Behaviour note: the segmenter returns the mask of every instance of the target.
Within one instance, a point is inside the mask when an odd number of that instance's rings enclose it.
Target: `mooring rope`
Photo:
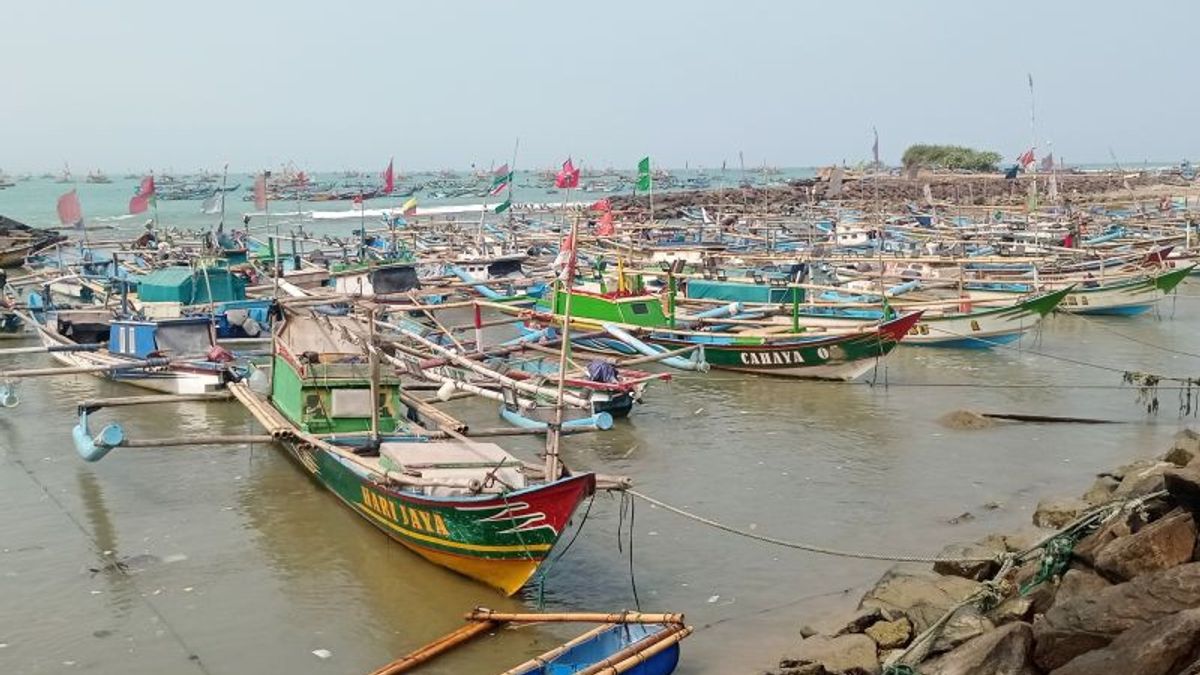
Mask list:
[[[1070,313],[1064,313],[1089,325],[1111,333],[1119,337],[1141,345],[1169,353],[1191,357],[1200,358],[1200,354],[1166,347],[1149,341],[1126,334],[1108,326],[1102,322],[1092,319],[1080,314]]]
[[[652,505],[708,526],[742,537],[778,546],[831,556],[880,561],[924,563],[949,563],[994,562],[1004,555],[966,557],[921,556],[902,554],[886,554],[838,549],[802,542],[790,541],[749,532],[699,515],[671,505],[632,489],[627,489],[625,492]]]

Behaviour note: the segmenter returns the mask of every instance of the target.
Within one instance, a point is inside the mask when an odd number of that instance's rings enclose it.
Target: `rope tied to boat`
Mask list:
[[[1005,560],[1016,555],[1011,553],[1004,553],[989,556],[957,557],[929,556],[901,554],[879,553],[839,549],[803,542],[791,541],[749,532],[685,510],[666,503],[633,489],[626,489],[625,493],[640,499],[652,505],[702,524],[742,537],[782,547],[838,557],[891,562],[934,563],[964,563],[997,562],[1003,565]]]

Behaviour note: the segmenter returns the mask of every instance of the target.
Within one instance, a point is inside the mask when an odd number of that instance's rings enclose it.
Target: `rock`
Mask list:
[[[870,607],[868,608],[859,608],[851,617],[842,628],[835,633],[835,637],[846,634],[862,633],[868,628],[875,623],[885,619],[883,610],[878,607]]]
[[[987,618],[995,625],[1002,625],[1010,623],[1027,621],[1033,613],[1034,599],[1017,595],[1004,600],[996,607],[986,613]]]
[[[814,636],[820,633],[814,628],[810,625],[806,624],[800,627],[799,633],[803,639],[806,639]]]
[[[1145,470],[1154,466],[1157,462],[1154,460],[1137,460],[1129,464],[1123,465],[1111,471],[1098,474],[1101,477],[1107,476],[1114,478],[1119,482],[1131,474]]]
[[[1163,462],[1156,462],[1148,467],[1132,471],[1126,474],[1112,494],[1114,498],[1141,496],[1164,489],[1164,481],[1163,474],[1168,470],[1176,468],[1174,464]]]
[[[1130,629],[1119,635],[1106,647],[1080,655],[1064,666],[1053,671],[1050,675],[1094,675],[1098,673],[1135,673],[1139,675],[1175,675],[1197,659],[1200,654],[1200,609],[1192,609],[1168,616],[1153,623]]]
[[[811,664],[818,664],[831,674],[862,675],[880,675],[881,668],[877,659],[876,643],[866,635],[858,634],[849,634],[836,637],[817,636],[807,639],[780,661],[780,668],[795,668]]]
[[[1081,497],[1084,502],[1094,506],[1106,503],[1111,500],[1114,492],[1120,483],[1117,479],[1106,475],[1101,475],[1095,481],[1090,489],[1085,493]]]
[[[948,428],[963,430],[974,430],[988,428],[995,426],[996,424],[995,420],[984,416],[976,412],[967,410],[957,410],[948,413],[939,418],[939,423]]]
[[[931,646],[930,653],[934,654],[949,651],[964,643],[988,632],[994,629],[995,625],[974,607],[964,607],[957,612],[945,625]]]
[[[951,608],[978,590],[982,586],[977,582],[954,576],[941,576],[926,570],[909,566],[897,566],[888,571],[864,597],[860,603],[860,608],[878,608],[907,615],[913,623],[914,632],[922,632]]]
[[[1095,567],[1102,575],[1115,580],[1127,580],[1144,573],[1170,568],[1190,560],[1196,543],[1197,529],[1190,511],[1179,509],[1127,536],[1118,538],[1104,545],[1096,554]]]
[[[1030,526],[1017,531],[1003,534],[991,534],[978,541],[979,545],[998,551],[1005,551],[1014,553],[1027,551],[1050,535],[1055,534],[1054,530]]]
[[[1031,587],[1029,592],[1023,597],[1029,600],[1031,604],[1030,611],[1036,614],[1043,613],[1049,609],[1055,601],[1057,589],[1056,580],[1048,580]],[[1013,580],[1017,588],[1026,588],[1030,585],[1040,569],[1040,559],[1034,559],[1028,561],[1021,566],[1014,575]]]
[[[873,624],[865,630],[865,634],[875,641],[879,649],[884,650],[900,648],[908,644],[913,635],[911,621],[906,617],[902,617],[894,621],[881,621]]]
[[[1011,623],[963,644],[954,650],[921,664],[919,668],[922,675],[1038,675],[1038,671],[1029,663],[1033,644],[1033,631],[1028,623]]]
[[[1074,498],[1060,498],[1056,499],[1044,499],[1039,502],[1033,515],[1033,522],[1034,526],[1056,529],[1068,524],[1089,508],[1089,504],[1080,499]]]
[[[1200,456],[1200,433],[1188,428],[1177,433],[1172,448],[1160,459],[1180,467],[1188,466]]]
[[[1103,525],[1097,530],[1079,541],[1072,550],[1072,557],[1094,567],[1096,557],[1101,549],[1118,538],[1126,537],[1132,534],[1136,526],[1141,526],[1140,517],[1131,513],[1125,513],[1117,516]]]
[[[1163,474],[1165,488],[1168,492],[1171,499],[1177,504],[1192,511],[1200,511],[1200,468],[1190,467],[1186,468],[1169,470]]]
[[[1111,585],[1109,581],[1092,571],[1087,569],[1071,568],[1066,571],[1061,580],[1054,601],[1065,603],[1096,592]]]
[[[1043,670],[1049,671],[1064,665],[1082,653],[1107,646],[1117,635],[1129,629],[1155,622],[1170,614],[1200,606],[1200,563],[1187,563],[1170,569],[1142,574],[1130,581],[1104,588],[1057,603],[1034,623],[1035,661]]]
[[[811,663],[792,668],[787,668],[779,672],[779,675],[828,675],[828,671],[819,663]]]
[[[1000,564],[995,558],[1006,550],[1002,544],[995,549],[981,542],[980,544],[951,544],[942,549],[937,557],[944,558],[988,558],[977,562],[936,562],[933,567],[934,571],[940,574],[957,576],[978,581],[983,581],[989,579],[999,570]]]

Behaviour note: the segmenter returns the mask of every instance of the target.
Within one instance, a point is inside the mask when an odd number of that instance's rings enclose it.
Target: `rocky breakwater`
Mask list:
[[[1190,430],[1179,433],[1171,449],[1158,460],[1140,461],[1098,476],[1090,489],[1080,497],[1042,500],[1033,515],[1032,529],[946,547],[932,566],[907,564],[892,568],[862,597],[856,613],[826,635],[801,630],[806,637],[780,661],[777,675],[1096,675],[1200,675],[1200,546],[1196,545],[1200,511],[1200,434]]]

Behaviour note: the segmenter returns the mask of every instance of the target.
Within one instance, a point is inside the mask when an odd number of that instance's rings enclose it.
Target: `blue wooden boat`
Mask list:
[[[501,675],[567,675],[599,667],[609,668],[604,672],[621,673],[631,675],[668,675],[674,671],[678,663],[680,654],[679,642],[691,632],[691,628],[678,624],[604,624],[511,670],[506,671]]]
[[[668,675],[674,671],[680,658],[680,642],[694,630],[685,624],[682,614],[643,614],[638,612],[542,614],[503,613],[479,607],[466,616],[468,624],[373,671],[370,675],[397,675],[408,672],[476,637],[510,623],[599,623],[596,627],[563,644],[502,673],[501,675],[564,675],[599,672],[634,675]]]

